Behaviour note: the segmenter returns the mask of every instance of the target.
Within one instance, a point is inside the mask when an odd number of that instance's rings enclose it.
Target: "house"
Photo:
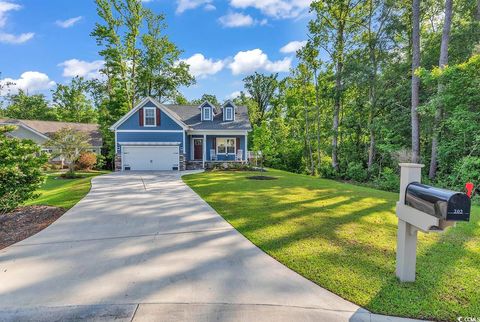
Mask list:
[[[61,129],[66,128],[71,128],[86,133],[90,138],[89,142],[91,146],[88,151],[100,154],[102,145],[102,137],[97,124],[90,124],[66,122],[32,120],[8,119],[4,119],[0,118],[0,125],[12,125],[17,126],[15,130],[8,133],[10,136],[22,139],[30,139],[42,147],[42,150],[48,152],[52,152],[51,148],[45,145],[52,135]]]
[[[247,108],[243,106],[237,106],[229,100],[220,108],[207,101],[198,106],[176,105],[163,104],[152,98],[148,97],[143,100],[110,128],[115,134],[116,156],[116,171],[135,170],[178,170],[204,168],[213,163],[222,162],[245,162],[248,148],[247,137],[251,127],[248,117]]]

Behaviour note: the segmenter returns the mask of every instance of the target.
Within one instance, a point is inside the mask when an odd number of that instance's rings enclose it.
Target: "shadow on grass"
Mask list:
[[[341,296],[378,313],[411,317],[450,320],[460,316],[480,316],[480,231],[478,214],[472,215],[471,223],[462,223],[440,235],[431,235],[420,234],[417,264],[417,281],[413,284],[400,284],[395,276],[395,253],[397,220],[394,214],[394,206],[398,195],[358,186],[277,171],[272,171],[280,180],[253,183],[243,178],[251,173],[226,173],[202,174],[186,179],[187,183],[218,211],[229,222],[256,245],[281,262],[309,279]]]

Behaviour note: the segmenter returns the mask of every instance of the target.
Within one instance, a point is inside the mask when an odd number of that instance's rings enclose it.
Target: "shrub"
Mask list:
[[[480,185],[480,157],[471,156],[467,156],[458,160],[454,167],[453,173],[448,176],[441,184],[450,189],[463,190],[466,182],[473,182],[476,186]]]
[[[320,176],[324,177],[325,178],[331,178],[333,179],[338,177],[338,173],[333,169],[332,164],[332,160],[330,156],[322,156],[320,164],[319,172]]]
[[[350,179],[359,182],[363,182],[367,180],[368,174],[366,170],[360,162],[350,162],[345,172],[346,179]]]
[[[374,185],[378,188],[382,190],[390,191],[394,192],[398,192],[400,183],[400,178],[398,174],[391,168],[387,167],[384,167],[379,177],[374,180]]]
[[[78,169],[83,170],[90,170],[94,167],[97,162],[97,157],[95,153],[91,152],[83,152],[78,159],[77,162]]]
[[[15,129],[15,127],[7,126],[0,126],[0,215],[9,212],[28,199],[35,197],[35,190],[40,187],[44,180],[44,176],[41,169],[47,160],[47,156],[41,152],[40,147],[31,140],[24,140],[7,136],[6,133]]]
[[[96,163],[94,167],[95,170],[101,170],[105,168],[106,164],[106,158],[105,156],[101,154],[97,154],[96,157]]]

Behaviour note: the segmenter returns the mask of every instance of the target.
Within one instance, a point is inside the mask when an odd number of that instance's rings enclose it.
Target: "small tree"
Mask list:
[[[46,154],[42,154],[39,146],[30,140],[24,140],[7,136],[6,133],[16,129],[12,126],[0,126],[0,214],[6,213],[12,210],[25,201],[35,196],[35,191],[44,181],[44,176],[41,171],[41,167],[47,160]]]
[[[53,153],[52,154],[53,157],[62,157],[68,164],[69,170],[68,176],[72,177],[74,176],[75,168],[76,163],[81,154],[86,151],[89,147],[89,139],[88,135],[82,132],[81,132],[68,127],[62,129],[55,133],[52,137],[45,145],[52,149]]]
[[[254,152],[256,156],[260,156],[261,168],[263,171],[264,167],[264,162],[265,158],[271,156],[273,151],[271,135],[271,131],[266,122],[264,120],[260,126],[254,126],[253,137],[253,146]]]

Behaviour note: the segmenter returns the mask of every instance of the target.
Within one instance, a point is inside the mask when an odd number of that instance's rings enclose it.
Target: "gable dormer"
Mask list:
[[[222,107],[223,121],[226,122],[233,121],[235,120],[236,106],[231,101],[227,101]]]
[[[214,105],[206,101],[199,106],[201,113],[201,121],[213,121],[215,110]]]

